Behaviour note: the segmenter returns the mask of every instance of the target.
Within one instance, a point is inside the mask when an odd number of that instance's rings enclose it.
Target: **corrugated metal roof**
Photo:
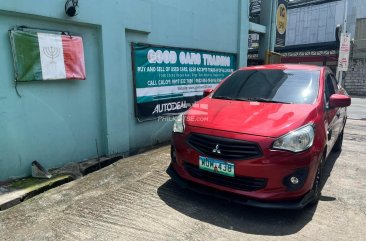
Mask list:
[[[357,40],[366,39],[366,18],[358,18],[360,19],[356,19],[356,23],[355,40]]]
[[[305,6],[316,5],[332,2],[337,1],[342,1],[340,0],[294,0],[289,2],[288,7],[289,9],[303,7]]]

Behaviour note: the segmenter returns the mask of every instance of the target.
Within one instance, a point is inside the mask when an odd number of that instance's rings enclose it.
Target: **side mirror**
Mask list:
[[[205,89],[203,92],[203,97],[205,97],[209,95],[209,94],[213,92],[213,89],[209,88],[210,89]]]
[[[346,107],[351,105],[351,98],[348,96],[340,94],[334,94],[330,96],[329,107],[332,108],[342,107]]]

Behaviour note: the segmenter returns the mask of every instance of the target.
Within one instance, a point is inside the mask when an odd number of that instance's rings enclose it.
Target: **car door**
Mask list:
[[[338,110],[340,108],[330,108],[329,104],[330,96],[336,93],[335,86],[333,85],[333,81],[331,75],[331,73],[327,72],[325,78],[325,91],[324,95],[325,101],[325,113],[327,124],[327,155],[328,155],[332,148],[338,136],[339,132],[339,127],[338,122],[340,115],[339,117]]]
[[[337,108],[336,116],[337,120],[336,121],[337,137],[341,132],[343,128],[344,123],[346,116],[346,107],[342,107],[344,108]],[[335,76],[331,73],[330,72],[330,77],[332,80],[332,84],[334,88],[335,92],[335,93],[340,94],[344,94],[338,86],[338,84]]]

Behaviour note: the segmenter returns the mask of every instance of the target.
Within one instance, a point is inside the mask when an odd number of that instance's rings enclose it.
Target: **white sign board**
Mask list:
[[[338,71],[346,71],[348,70],[349,62],[350,44],[350,39],[351,37],[349,33],[343,33],[341,34],[340,45],[338,63]]]

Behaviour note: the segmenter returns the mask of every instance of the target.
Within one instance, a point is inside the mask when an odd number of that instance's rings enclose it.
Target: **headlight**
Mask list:
[[[178,133],[183,133],[184,129],[184,116],[183,114],[185,113],[182,113],[178,115],[174,123],[173,130],[173,132]]]
[[[286,150],[294,152],[300,152],[305,150],[311,147],[313,143],[314,137],[314,129],[312,124],[308,124],[285,135],[276,140],[273,144],[273,149],[277,149]]]

